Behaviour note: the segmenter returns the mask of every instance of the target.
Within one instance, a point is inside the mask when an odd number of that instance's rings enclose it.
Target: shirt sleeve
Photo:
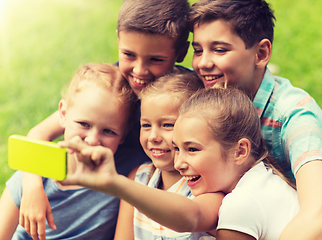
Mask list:
[[[6,187],[7,187],[10,193],[12,199],[18,208],[20,208],[20,206],[22,195],[22,172],[20,171],[16,171],[12,176],[6,183]]]
[[[217,230],[223,229],[236,231],[244,233],[254,237],[256,239],[260,239],[260,237],[265,235],[266,231],[265,226],[267,226],[267,221],[263,210],[260,204],[253,197],[246,193],[238,192],[239,193],[233,192],[225,196],[219,211],[219,220]]]
[[[283,123],[282,130],[282,142],[287,156],[290,160],[292,171],[294,176],[300,167],[306,163],[313,160],[322,160],[322,155],[321,118],[321,110],[314,100],[308,95],[301,99],[296,103],[295,107],[286,112]]]

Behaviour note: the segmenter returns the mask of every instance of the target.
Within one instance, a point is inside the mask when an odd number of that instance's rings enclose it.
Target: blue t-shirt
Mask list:
[[[93,239],[97,240],[102,239],[113,239],[119,205],[119,199],[109,195],[84,188],[69,190],[61,190],[51,179],[43,178],[44,188],[50,203],[57,228],[56,230],[51,230],[46,221],[46,240],[56,239]],[[7,187],[15,204],[20,207],[22,192],[22,171],[17,171],[7,182]],[[33,239],[26,232],[24,228],[19,225],[12,239],[16,240],[21,239]]]
[[[48,178],[43,178],[44,189],[50,203],[57,228],[55,231],[50,228],[46,222],[46,240],[57,239],[93,239],[97,240],[102,239],[106,240],[113,239],[117,220],[119,205],[119,199],[113,196],[84,188],[73,190],[60,190],[57,185]],[[133,127],[127,136],[124,143],[119,146],[117,151],[114,156],[116,169],[118,173],[127,176],[133,168],[149,160],[142,148],[139,142],[140,123],[139,125],[140,112],[138,107],[136,114],[133,118],[134,122]],[[15,204],[20,208],[22,193],[22,172],[18,171],[7,181],[7,187]],[[32,239],[26,232],[23,227],[19,225],[14,235],[13,239]]]

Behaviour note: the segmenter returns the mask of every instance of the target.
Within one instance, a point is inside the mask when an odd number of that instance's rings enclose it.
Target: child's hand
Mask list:
[[[69,162],[68,173],[67,178],[60,184],[67,185],[81,185],[88,188],[99,191],[103,189],[107,189],[112,186],[115,179],[118,175],[115,168],[113,153],[110,149],[100,146],[89,146],[86,142],[82,141],[80,137],[75,137],[69,141],[63,141],[58,143],[61,147],[65,147],[69,148],[69,153],[73,155],[73,159],[68,159],[68,161],[75,161],[73,169],[71,169],[72,162]]]
[[[25,228],[26,232],[31,235],[34,240],[46,240],[45,228],[46,229],[45,223],[47,218],[48,223],[51,228],[55,230],[56,228],[50,205],[46,194],[42,186],[37,188],[33,185],[28,184],[22,189],[24,190],[23,195],[21,200],[19,222],[20,225]]]

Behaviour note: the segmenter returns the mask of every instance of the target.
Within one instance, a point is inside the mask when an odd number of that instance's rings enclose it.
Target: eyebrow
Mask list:
[[[153,58],[157,58],[168,59],[169,57],[168,56],[160,55],[151,55],[148,57]],[[137,54],[133,51],[129,50],[125,48],[119,48],[120,51],[121,49],[121,51],[130,53],[135,55]]]
[[[222,45],[231,46],[232,44],[222,41],[214,41],[210,43],[212,44],[210,45]],[[192,46],[199,46],[201,45],[197,42],[192,42]]]
[[[193,145],[202,146],[201,144],[195,142],[189,141],[187,141],[183,143],[185,146]],[[176,145],[172,140],[172,144],[176,146]]]

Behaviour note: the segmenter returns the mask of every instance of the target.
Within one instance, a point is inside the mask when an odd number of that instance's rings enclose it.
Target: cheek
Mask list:
[[[142,131],[140,133],[140,143],[143,148],[144,148],[147,142],[148,138],[148,134],[146,132]]]
[[[69,140],[76,136],[78,136],[82,138],[83,138],[83,136],[82,131],[73,124],[72,125],[69,121],[68,123],[67,121],[66,126],[64,133],[64,138],[65,140]]]
[[[112,138],[110,139],[109,139],[105,141],[101,144],[105,147],[110,148],[114,155],[119,145],[121,139],[119,138]]]
[[[194,56],[193,57],[192,62],[192,66],[194,70],[194,71],[198,73],[198,64],[199,60],[198,57]]]

